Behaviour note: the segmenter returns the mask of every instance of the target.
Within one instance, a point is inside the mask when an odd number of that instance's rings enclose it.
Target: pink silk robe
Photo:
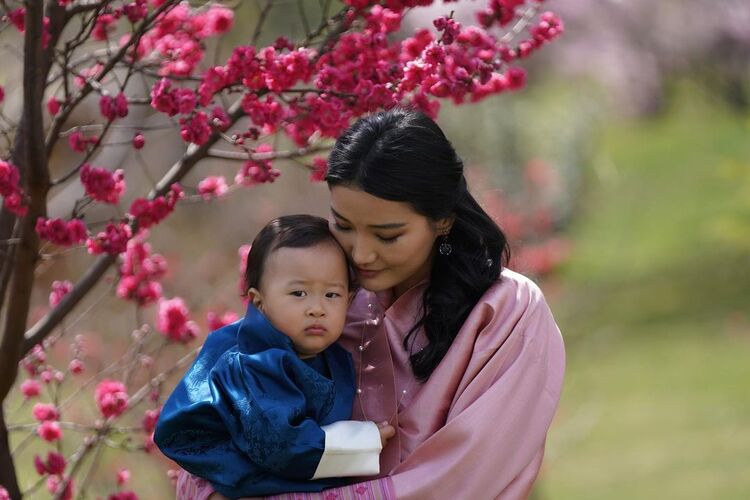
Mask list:
[[[378,491],[390,490],[384,497],[396,496],[399,500],[508,499],[522,499],[528,496],[542,463],[546,435],[559,401],[563,380],[565,356],[562,338],[539,287],[526,277],[507,269],[502,272],[502,280],[485,293],[471,312],[446,355],[425,384],[419,384],[413,377],[402,341],[417,317],[426,283],[418,284],[393,301],[389,293],[374,294],[363,290],[358,293],[350,309],[346,329],[339,342],[352,353],[361,394],[354,406],[353,419],[391,422],[398,431],[381,453],[381,476],[389,476],[388,488],[381,487],[383,482],[365,478],[359,485]],[[419,330],[414,346],[415,350],[425,343],[424,331]],[[335,498],[349,498],[348,488],[338,488],[339,494]],[[304,498],[329,498],[325,492]]]

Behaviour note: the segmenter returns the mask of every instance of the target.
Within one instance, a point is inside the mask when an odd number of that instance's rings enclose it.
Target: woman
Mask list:
[[[564,350],[561,336],[540,290],[532,281],[505,268],[510,254],[504,234],[468,192],[460,158],[437,125],[421,112],[394,109],[359,120],[339,138],[330,156],[327,179],[331,197],[331,230],[354,264],[362,288],[352,303],[341,344],[353,354],[358,384],[353,419],[389,422],[398,430],[381,454],[381,477],[303,498],[512,499],[527,498],[541,465],[546,435],[559,400],[564,370]],[[207,498],[211,487],[183,473],[178,482],[178,498]]]

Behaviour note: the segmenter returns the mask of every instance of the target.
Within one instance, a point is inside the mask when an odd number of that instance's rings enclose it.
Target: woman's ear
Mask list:
[[[437,220],[435,224],[435,228],[439,236],[440,235],[446,235],[450,233],[453,224],[455,220],[455,216],[451,216],[443,218]]]
[[[255,288],[250,288],[247,293],[248,298],[255,307],[263,313],[263,305],[262,296],[260,292]]]

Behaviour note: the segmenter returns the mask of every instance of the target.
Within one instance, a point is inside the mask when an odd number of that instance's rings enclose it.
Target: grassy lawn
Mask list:
[[[602,146],[590,172],[576,225],[570,234],[574,244],[573,257],[559,276],[559,292],[549,297],[567,341],[568,369],[562,403],[548,442],[548,456],[535,496],[546,499],[655,498],[725,499],[748,498],[750,490],[750,400],[748,388],[750,372],[750,122],[692,95],[677,99],[668,115],[650,122],[611,126],[603,134]]]

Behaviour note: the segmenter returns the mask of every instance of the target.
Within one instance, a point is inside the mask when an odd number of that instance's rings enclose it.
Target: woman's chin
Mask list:
[[[391,288],[395,285],[389,281],[386,276],[377,276],[370,278],[358,276],[358,282],[361,287],[369,291],[374,292],[381,292]]]

